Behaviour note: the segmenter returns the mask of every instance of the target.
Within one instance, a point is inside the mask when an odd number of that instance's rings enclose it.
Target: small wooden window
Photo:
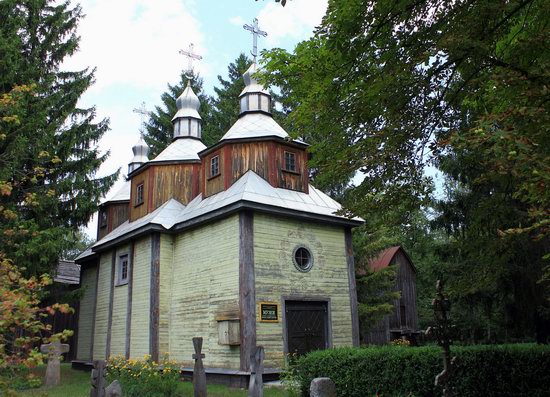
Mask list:
[[[129,283],[128,282],[128,278],[130,269],[129,268],[129,261],[128,256],[129,255],[125,254],[119,257],[118,268],[118,276],[117,285],[121,285]]]
[[[101,211],[100,209],[100,216],[99,214],[100,223],[100,227],[103,228],[107,226],[107,211],[106,209],[102,209]]]
[[[143,204],[144,198],[144,184],[142,183],[136,187],[136,195],[135,204],[136,206],[142,204]]]
[[[292,152],[285,151],[284,154],[284,163],[285,167],[284,170],[289,171],[296,172],[296,154]]]
[[[215,156],[211,158],[210,163],[210,177],[213,177],[219,175],[220,171],[219,170],[219,156]]]

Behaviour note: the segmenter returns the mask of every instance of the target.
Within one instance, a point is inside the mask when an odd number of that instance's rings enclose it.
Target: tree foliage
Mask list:
[[[348,0],[329,2],[327,13],[312,38],[299,44],[293,54],[278,48],[264,53],[265,81],[279,86],[293,136],[304,137],[312,146],[315,185],[339,192],[347,208],[368,220],[366,229],[374,238],[371,217],[385,218],[378,234],[407,240],[411,233],[403,228],[418,209],[432,206],[436,211],[422,229],[426,240],[407,246],[419,271],[419,296],[430,296],[421,288],[433,287],[436,278],[446,279],[463,335],[474,335],[472,339],[532,338],[539,314],[545,310],[544,294],[549,294],[543,271],[550,246],[548,228],[550,213],[548,182],[550,178],[549,73],[550,3],[540,0],[427,0]],[[433,165],[443,172],[446,185],[442,199],[433,200],[433,184],[425,170]]]
[[[108,154],[100,154],[96,144],[108,128],[107,120],[95,122],[95,108],[84,109],[77,106],[78,99],[93,82],[93,70],[69,71],[61,70],[61,62],[76,51],[78,44],[76,29],[83,12],[78,5],[72,8],[66,3],[55,3],[49,0],[7,0],[0,3],[0,92],[2,96],[0,130],[0,208],[2,219],[0,230],[0,245],[5,254],[18,266],[26,269],[27,275],[39,275],[50,270],[56,263],[62,250],[71,244],[72,237],[79,227],[85,225],[96,210],[100,199],[114,183],[116,175],[99,178],[94,176]]]

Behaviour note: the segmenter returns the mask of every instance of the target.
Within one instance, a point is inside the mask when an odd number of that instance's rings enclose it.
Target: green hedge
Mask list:
[[[340,348],[314,352],[296,359],[290,367],[287,377],[299,382],[303,395],[307,396],[311,379],[318,377],[329,377],[335,382],[339,397],[398,396],[440,396],[442,391],[434,386],[434,378],[442,369],[442,358],[440,348],[436,346],[420,347],[402,347],[387,346],[356,349],[352,348]],[[472,396],[496,397],[521,396],[550,396],[550,347],[532,344],[519,345],[491,345],[454,347],[451,352],[457,357],[453,388],[455,395],[463,397]]]

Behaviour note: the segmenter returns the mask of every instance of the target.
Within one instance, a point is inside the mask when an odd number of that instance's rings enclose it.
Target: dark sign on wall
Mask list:
[[[279,304],[276,302],[259,302],[259,311],[258,309],[259,319],[257,319],[261,322],[279,322]]]

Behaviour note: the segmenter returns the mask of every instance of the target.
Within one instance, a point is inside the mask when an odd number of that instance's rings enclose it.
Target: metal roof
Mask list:
[[[258,70],[257,64],[254,61],[251,65],[243,75],[244,83],[245,81],[245,86],[239,96],[240,97],[248,93],[260,93],[270,95],[263,85],[260,84],[258,80],[254,75]]]
[[[176,100],[177,111],[172,120],[173,121],[178,118],[186,117],[190,117],[195,118],[200,120],[201,116],[199,115],[198,111],[200,107],[200,100],[194,92],[191,87],[188,82],[188,84],[180,96]]]
[[[289,136],[285,130],[269,115],[262,113],[246,113],[236,121],[233,125],[221,139],[221,141],[231,139],[254,138],[266,136],[276,136],[287,140]]]
[[[200,160],[198,153],[206,148],[203,142],[195,138],[181,137],[176,139],[155,158],[149,161],[151,163],[163,161],[190,160]]]
[[[129,181],[124,181],[124,184],[111,196],[100,204],[104,204],[109,202],[122,201],[128,201],[130,200],[131,188],[131,182]]]
[[[394,246],[386,249],[380,252],[377,257],[371,258],[368,262],[368,266],[369,270],[373,272],[386,268],[391,265],[394,258],[399,251],[403,252],[408,261],[411,265],[414,271],[416,270],[410,258],[404,249],[400,246]]]
[[[97,254],[92,251],[92,247],[91,246],[81,253],[75,258],[75,262],[77,261],[81,261],[81,260],[86,258],[95,256]]]

